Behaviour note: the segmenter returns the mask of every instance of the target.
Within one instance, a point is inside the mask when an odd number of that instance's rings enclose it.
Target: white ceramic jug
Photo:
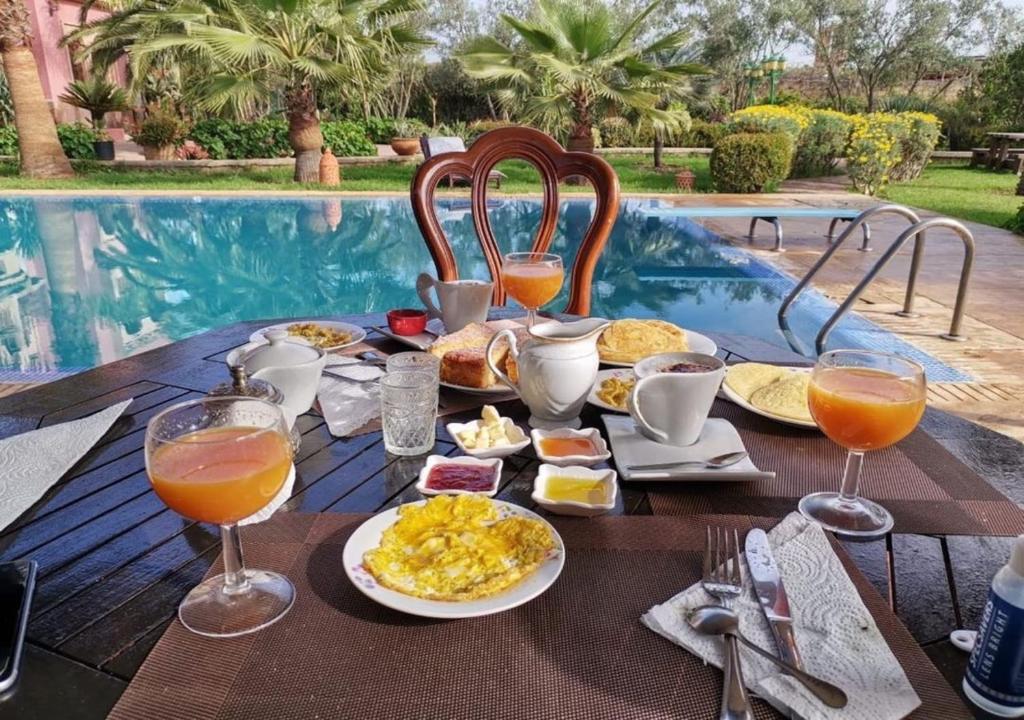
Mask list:
[[[418,295],[426,307],[430,316],[442,319],[447,334],[455,333],[471,323],[482,323],[486,321],[490,307],[493,288],[493,282],[473,280],[440,281],[426,273],[421,273],[417,280],[416,287]],[[430,296],[431,287],[435,291],[441,308],[436,306]]]
[[[290,341],[286,330],[272,330],[265,333],[269,344],[250,344],[237,349],[228,354],[226,361],[229,367],[240,364],[244,366],[249,377],[267,381],[280,390],[284,396],[283,407],[295,415],[301,415],[310,409],[316,397],[322,372],[327,362],[326,354],[323,350],[304,343]]]
[[[536,325],[529,330],[530,337],[521,349],[517,347],[515,334],[509,329],[502,330],[491,339],[487,348],[487,362],[492,371],[504,382],[514,389],[531,411],[529,422],[532,427],[546,429],[562,427],[579,428],[580,424],[579,413],[597,377],[599,358],[596,345],[599,335],[610,323],[602,318],[591,318],[568,323],[549,322]],[[518,383],[514,383],[493,362],[491,351],[500,338],[505,338],[510,346],[510,354],[518,369]]]

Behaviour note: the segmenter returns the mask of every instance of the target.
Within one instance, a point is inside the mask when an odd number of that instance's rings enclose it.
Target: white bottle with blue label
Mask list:
[[[976,641],[963,682],[963,690],[967,698],[979,708],[995,716],[1010,718],[1024,717],[1024,534],[1014,542],[1009,562],[1000,569],[993,580]]]

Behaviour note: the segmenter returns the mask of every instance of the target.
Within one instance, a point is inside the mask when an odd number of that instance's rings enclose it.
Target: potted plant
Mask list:
[[[144,155],[147,160],[174,160],[176,156],[176,148],[184,139],[187,132],[186,126],[178,117],[163,109],[151,110],[145,119],[139,124],[138,128],[133,134],[133,139],[142,147]]]
[[[417,122],[405,119],[397,121],[394,125],[394,135],[390,141],[390,146],[398,156],[410,156],[419,152],[421,148],[419,136],[425,128],[420,126]]]
[[[126,91],[101,77],[95,77],[88,80],[71,82],[59,99],[68,104],[88,111],[95,136],[93,147],[96,160],[114,160],[114,142],[106,132],[105,115],[110,112],[123,111],[129,108],[128,96]]]

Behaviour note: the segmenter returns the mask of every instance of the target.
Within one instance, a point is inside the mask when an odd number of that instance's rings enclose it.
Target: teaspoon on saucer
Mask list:
[[[684,461],[650,464],[628,465],[626,469],[632,471],[638,471],[672,469],[685,466],[697,466],[709,469],[721,469],[735,464],[746,458],[749,454],[745,451],[736,451],[716,456],[703,461]]]

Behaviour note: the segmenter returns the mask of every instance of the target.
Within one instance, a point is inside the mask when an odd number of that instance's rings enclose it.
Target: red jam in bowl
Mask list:
[[[424,331],[427,323],[427,315],[425,311],[413,308],[405,308],[390,310],[387,314],[388,325],[391,331],[398,335],[407,336],[416,335]]]
[[[449,463],[442,463],[432,467],[427,477],[426,488],[437,491],[450,490],[461,490],[471,492],[486,492],[493,489],[495,480],[495,466],[468,465]]]

